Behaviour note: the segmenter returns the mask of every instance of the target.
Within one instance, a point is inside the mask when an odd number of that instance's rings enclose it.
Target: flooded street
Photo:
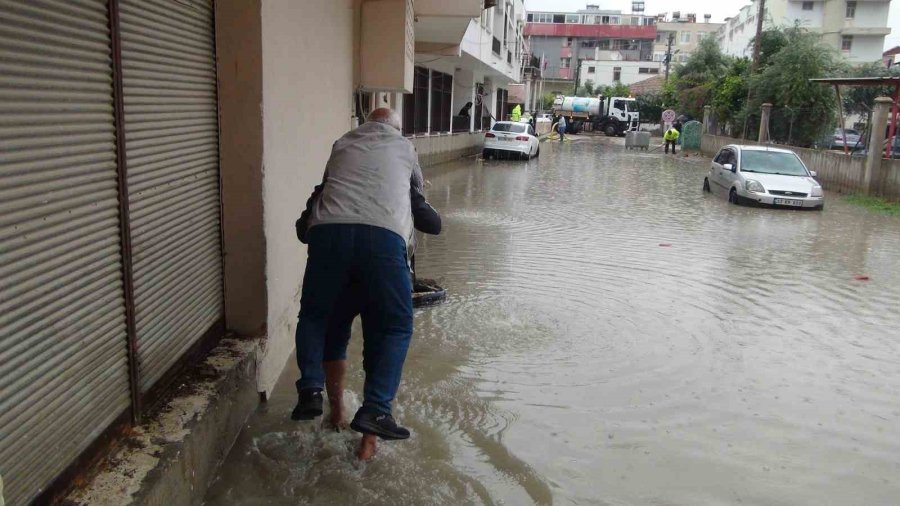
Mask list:
[[[207,496],[207,504],[657,504],[676,505],[723,504],[897,504],[900,488],[900,219],[852,206],[830,193],[823,213],[737,207],[700,190],[709,161],[626,151],[604,139],[542,144],[541,158],[528,162],[467,159],[426,169],[429,201],[444,214],[444,234],[422,239],[416,261],[421,276],[438,279],[451,295],[445,304],[415,311],[415,332],[395,410],[396,419],[414,432],[410,441],[380,444],[377,460],[363,465],[351,456],[359,434],[322,431],[318,423],[290,421],[297,367],[291,359],[274,396],[252,416]],[[357,320],[351,346],[349,387],[357,404],[362,391],[361,330]]]

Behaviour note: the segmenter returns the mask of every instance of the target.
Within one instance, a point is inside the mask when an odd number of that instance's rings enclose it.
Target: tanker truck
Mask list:
[[[562,116],[567,117],[568,129],[573,132],[578,131],[585,121],[592,124],[595,131],[602,131],[608,136],[622,136],[628,131],[637,131],[639,127],[639,116],[635,99],[624,97],[606,97],[602,96],[595,97],[583,97],[557,96],[553,104],[552,111],[555,116]]]

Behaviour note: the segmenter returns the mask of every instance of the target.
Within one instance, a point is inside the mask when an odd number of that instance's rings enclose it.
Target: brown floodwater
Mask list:
[[[272,398],[252,415],[208,494],[206,504],[274,505],[313,504],[755,504],[898,504],[900,488],[900,219],[853,206],[830,193],[823,213],[737,207],[700,191],[708,160],[666,157],[658,153],[627,152],[605,140],[583,140],[565,144],[543,143],[541,157],[529,162],[464,160],[427,169],[429,199],[444,215],[444,234],[422,239],[416,261],[420,274],[440,280],[450,293],[447,303],[415,312],[415,331],[394,416],[415,433],[409,441],[380,444],[377,460],[362,465],[352,455],[358,434],[326,432],[318,423],[290,421],[297,367],[291,360]],[[361,394],[361,332],[356,322],[351,346],[348,402],[354,410]]]

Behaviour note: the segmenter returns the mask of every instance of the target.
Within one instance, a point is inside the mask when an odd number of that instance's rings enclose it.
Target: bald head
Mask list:
[[[401,128],[399,115],[389,108],[376,108],[367,116],[367,121],[374,122],[383,123],[393,127],[399,131]]]

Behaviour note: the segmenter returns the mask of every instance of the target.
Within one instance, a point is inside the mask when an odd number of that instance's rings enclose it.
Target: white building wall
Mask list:
[[[616,83],[613,79],[616,67],[621,69],[621,76],[619,82],[626,85],[641,81],[657,75],[663,72],[662,67],[658,62],[603,61],[593,61],[589,60],[582,63],[579,80],[579,85],[582,86],[585,82],[589,80],[593,81],[594,86],[610,86]],[[653,74],[640,72],[640,68],[649,69],[656,69],[657,73]],[[589,71],[593,68],[594,72]]]
[[[888,18],[890,7],[890,2],[870,1],[861,0],[857,2],[856,12],[854,18],[845,20],[845,27],[884,27]],[[893,27],[899,29],[900,27]]]
[[[852,45],[848,55],[847,51],[843,53],[850,61],[864,63],[878,62],[882,59],[884,39],[884,36],[870,36],[854,35]]]
[[[817,1],[813,3],[813,10],[807,11],[802,9],[802,2],[796,2],[792,1],[787,3],[784,18],[774,20],[777,24],[789,26],[793,25],[795,22],[799,22],[800,26],[806,28],[817,28],[822,26],[824,21],[824,2]]]
[[[320,182],[332,142],[350,129],[353,70],[353,0],[334,0],[326,2],[298,2],[294,0],[266,0],[261,3],[262,40],[264,181],[263,185],[268,311],[267,323],[268,335],[265,353],[259,368],[259,390],[270,393],[293,350],[306,250],[293,234],[294,224],[314,186]]]

